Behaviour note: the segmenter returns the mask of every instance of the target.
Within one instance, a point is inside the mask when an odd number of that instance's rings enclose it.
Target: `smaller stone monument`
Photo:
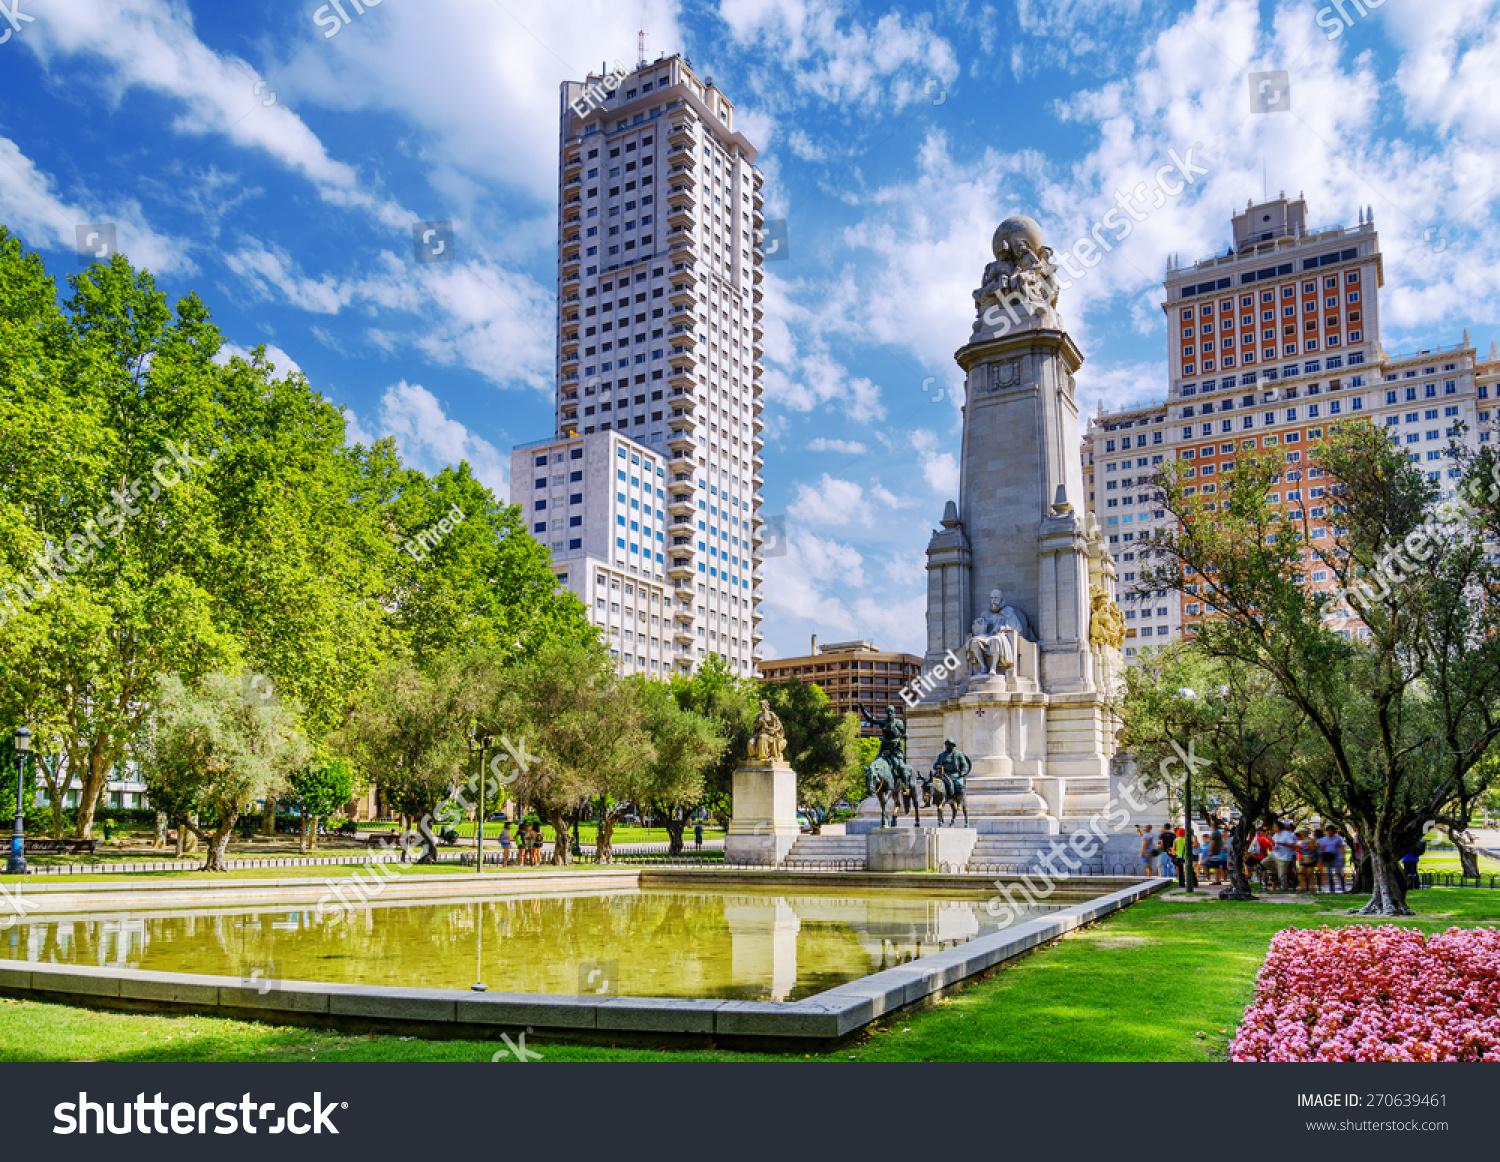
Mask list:
[[[766,700],[761,700],[749,746],[749,757],[734,772],[732,816],[725,844],[725,862],[776,864],[783,860],[800,835],[796,815],[796,773],[784,757],[786,738],[784,728]]]

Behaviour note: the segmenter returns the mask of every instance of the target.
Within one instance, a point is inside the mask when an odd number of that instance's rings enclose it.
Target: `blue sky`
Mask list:
[[[121,248],[173,297],[196,289],[235,346],[271,345],[274,357],[346,409],[356,438],[395,434],[407,459],[428,470],[463,459],[505,496],[510,445],[550,434],[555,292],[557,84],[607,62],[633,62],[640,27],[650,56],[682,50],[738,103],[738,127],[761,146],[769,218],[787,221],[789,258],[767,264],[766,514],[787,514],[789,553],[768,561],[763,628],[769,657],[805,652],[809,633],[921,652],[925,638],[923,549],[948,497],[956,496],[960,377],[951,354],[967,337],[990,234],[1005,215],[1031,213],[1057,249],[1068,247],[1174,154],[1209,170],[1155,207],[1062,298],[1062,314],[1088,360],[1079,377],[1080,405],[1117,407],[1163,394],[1166,374],[1159,286],[1168,254],[1200,258],[1227,244],[1229,215],[1268,188],[1306,194],[1315,224],[1356,223],[1359,206],[1373,205],[1385,252],[1384,334],[1389,350],[1457,342],[1467,327],[1483,352],[1500,333],[1496,208],[1500,184],[1500,0],[1388,0],[1380,6],[1325,2],[1065,0],[914,6],[829,0],[710,0],[706,3],[500,0],[386,0],[334,26],[318,1],[6,0],[0,41],[0,218],[61,275],[77,269],[77,226],[113,223]],[[416,265],[410,225],[422,219],[454,222],[455,262]],[[1253,112],[1250,73],[1287,70],[1291,110]]]

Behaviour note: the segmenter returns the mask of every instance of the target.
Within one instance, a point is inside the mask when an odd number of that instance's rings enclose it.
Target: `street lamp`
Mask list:
[[[6,869],[7,874],[24,875],[28,871],[24,855],[24,801],[26,757],[30,749],[32,733],[23,725],[15,730],[13,736],[18,765],[18,781],[15,813],[10,855]]]
[[[1184,837],[1183,887],[1185,892],[1192,892],[1196,890],[1197,883],[1194,868],[1194,833],[1192,823],[1191,763],[1184,763],[1183,803]],[[1184,687],[1179,690],[1179,695],[1191,701],[1196,699],[1197,695],[1193,689]]]

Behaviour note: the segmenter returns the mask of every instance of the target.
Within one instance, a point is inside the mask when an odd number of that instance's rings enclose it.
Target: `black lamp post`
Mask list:
[[[18,785],[10,855],[6,868],[6,874],[25,875],[28,869],[24,857],[24,799],[26,775],[26,757],[29,752],[32,734],[28,728],[23,726],[16,729],[13,736],[18,764]]]

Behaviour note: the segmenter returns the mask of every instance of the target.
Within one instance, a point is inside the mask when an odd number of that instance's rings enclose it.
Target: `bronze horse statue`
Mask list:
[[[920,827],[920,807],[915,778],[908,769],[893,771],[891,764],[884,755],[878,755],[865,769],[866,797],[877,797],[881,810],[881,827],[896,826],[898,815],[909,811],[914,817],[915,824]],[[889,813],[887,807],[888,801],[892,801]]]

